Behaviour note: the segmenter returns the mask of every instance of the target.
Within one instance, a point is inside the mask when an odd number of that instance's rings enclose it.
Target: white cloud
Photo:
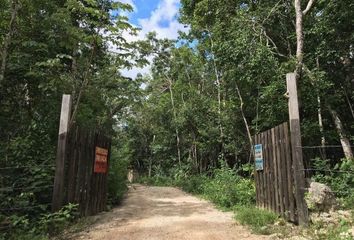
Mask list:
[[[143,18],[137,19],[138,25],[137,27],[141,28],[141,30],[137,36],[132,36],[127,33],[123,35],[128,41],[133,41],[140,40],[144,39],[146,34],[152,31],[156,31],[158,39],[159,38],[176,39],[178,36],[178,31],[188,31],[188,29],[178,22],[177,17],[179,10],[179,0],[160,0],[159,4],[155,10],[151,12],[150,16],[147,18]],[[134,68],[130,70],[125,69],[122,72],[123,75],[128,77],[135,78],[138,73],[144,74],[148,74],[151,66],[148,66],[144,68]],[[124,0],[133,4],[134,4],[133,0]]]
[[[132,6],[133,10],[133,12],[136,12],[134,13],[138,12],[138,9],[134,3],[134,1],[132,0],[120,0],[118,1],[122,3],[126,4],[130,4],[128,5]],[[118,11],[119,15],[129,17],[132,15],[132,12],[121,10]],[[113,1],[117,1],[119,0],[117,0],[116,0]]]

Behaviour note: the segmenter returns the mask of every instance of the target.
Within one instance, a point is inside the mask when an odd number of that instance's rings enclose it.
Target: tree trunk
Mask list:
[[[1,86],[5,76],[6,67],[8,52],[9,47],[12,40],[12,37],[14,33],[15,29],[15,23],[20,5],[18,0],[14,0],[12,1],[11,10],[11,17],[9,25],[9,29],[7,34],[5,37],[3,45],[1,51],[1,57],[0,76],[0,86]]]
[[[84,72],[82,84],[79,90],[77,98],[75,103],[74,108],[70,121],[69,130],[70,128],[74,122],[77,114],[78,113],[78,109],[81,99],[82,95],[84,92],[89,83],[89,75],[91,67],[91,65],[94,59],[96,52],[96,42],[97,40],[95,39],[92,45],[92,49],[89,60],[88,61],[85,72]],[[73,98],[75,97],[74,95]]]
[[[250,130],[249,125],[244,113],[243,108],[244,103],[238,86],[236,82],[236,88],[238,96],[240,100],[240,109],[245,126],[247,132],[248,140],[249,138],[250,150],[250,155],[249,162],[250,162],[253,155],[253,143],[252,136]]]
[[[353,152],[352,152],[349,139],[346,137],[344,129],[342,122],[339,117],[338,113],[330,107],[328,107],[333,119],[337,132],[340,138],[340,140],[344,154],[346,158],[353,158]]]
[[[300,80],[303,63],[303,55],[304,43],[303,24],[303,18],[310,10],[314,2],[314,0],[309,0],[306,9],[302,12],[301,5],[301,0],[294,0],[296,19],[296,28],[297,46],[296,53],[297,63],[295,72],[297,81],[298,80]]]
[[[351,114],[354,120],[354,111],[349,97],[344,87],[342,87],[343,89],[344,95],[345,93],[346,100],[348,104]]]
[[[323,120],[322,116],[322,112],[321,99],[319,95],[317,95],[318,109],[318,120],[321,136],[321,154],[323,159],[327,159],[326,154],[325,146],[326,142],[324,132]]]
[[[325,147],[326,141],[324,133],[323,119],[322,116],[322,107],[320,95],[318,90],[317,89],[317,94],[318,112],[318,120],[321,136],[321,154],[323,159],[325,159],[327,158],[326,154],[326,150]],[[316,64],[318,72],[320,69],[319,57],[316,58]],[[314,81],[316,80],[314,77]],[[312,76],[312,73],[311,74]]]
[[[299,80],[301,75],[301,71],[303,63],[303,48],[304,44],[303,29],[303,14],[301,8],[301,0],[295,0],[295,4],[296,22],[296,28],[297,46],[296,53],[297,63],[295,72],[296,76],[296,79]]]
[[[165,75],[169,83],[170,98],[173,112],[173,116],[176,124],[177,124],[177,115],[175,107],[173,91],[172,88],[173,84],[171,79],[166,75]],[[180,143],[179,130],[177,125],[175,127],[176,139],[177,155],[179,164],[181,167],[181,158]]]
[[[214,46],[213,40],[211,36],[211,34],[208,30],[211,43],[211,52],[213,56],[212,58],[213,62],[214,71],[216,79],[217,89],[218,110],[218,124],[220,135],[221,147],[221,151],[223,154],[224,136],[222,122],[222,111],[221,107],[222,103],[221,94],[221,83],[219,73],[216,62],[215,57],[213,50]]]
[[[151,177],[152,169],[152,164],[153,152],[152,152],[150,157],[149,160],[148,176],[150,178]],[[154,145],[156,136],[154,134],[153,136],[153,140],[152,144]]]

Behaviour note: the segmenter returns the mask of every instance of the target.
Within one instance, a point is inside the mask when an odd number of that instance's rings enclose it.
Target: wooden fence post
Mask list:
[[[305,200],[305,179],[303,159],[302,146],[301,137],[300,122],[298,101],[297,88],[295,73],[289,73],[286,75],[287,85],[287,91],[289,98],[288,102],[289,106],[290,131],[291,139],[291,146],[292,152],[294,177],[295,189],[295,197],[296,201],[299,224],[304,226],[308,226],[308,209]]]
[[[69,128],[69,123],[71,115],[71,106],[72,104],[71,95],[64,94],[62,100],[61,110],[59,131],[58,140],[56,160],[55,176],[53,189],[52,204],[52,211],[58,211],[62,207],[64,199],[65,194],[64,190],[65,178],[65,165],[67,142],[67,136]]]

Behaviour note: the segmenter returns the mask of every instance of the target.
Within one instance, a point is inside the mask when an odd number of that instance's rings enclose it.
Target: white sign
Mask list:
[[[263,154],[262,148],[262,144],[257,144],[254,146],[255,156],[255,167],[257,171],[262,170],[264,169]]]

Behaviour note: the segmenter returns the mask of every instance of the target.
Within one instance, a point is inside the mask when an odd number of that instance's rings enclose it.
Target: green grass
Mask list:
[[[243,225],[248,225],[251,229],[253,232],[261,234],[269,234],[271,233],[268,227],[270,225],[274,224],[278,217],[275,213],[262,209],[257,208],[255,207],[239,206],[235,208],[235,219],[240,223]]]

